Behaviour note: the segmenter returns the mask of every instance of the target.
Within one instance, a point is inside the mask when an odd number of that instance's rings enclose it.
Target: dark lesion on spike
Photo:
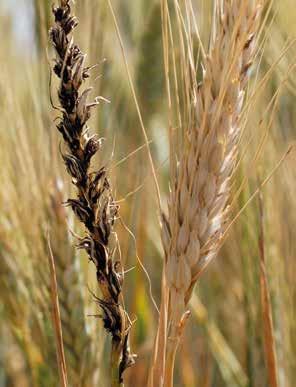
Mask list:
[[[51,40],[60,60],[62,59],[63,60],[67,52],[68,42],[67,36],[66,35],[60,26],[57,25],[51,29],[49,33],[50,39]]]
[[[95,187],[104,179],[105,179],[106,175],[106,170],[105,165],[98,170],[98,171],[93,173],[90,175],[89,176],[91,179],[91,184],[94,188]]]
[[[58,123],[57,127],[58,131],[62,134],[64,140],[68,147],[69,151],[81,161],[83,161],[83,157],[80,156],[83,155],[83,151],[84,151],[81,143],[79,134],[81,130],[81,128],[75,124],[72,124],[70,120],[67,118],[67,115],[65,115],[63,120],[62,121]],[[86,163],[87,168],[85,168],[86,173],[88,168],[88,163]]]
[[[99,215],[97,220],[96,218],[96,222],[99,233],[101,237],[102,242],[107,246],[109,242],[109,238],[111,233],[111,229],[113,220],[110,216],[110,210],[109,212],[110,204],[110,199],[109,197],[105,197],[102,201],[99,210]]]
[[[66,168],[66,169],[69,174],[72,178],[73,183],[78,186],[85,187],[86,185],[87,180],[87,176],[86,174],[88,165],[84,163],[78,158],[71,154],[64,154],[62,155]]]
[[[253,64],[252,61],[249,61],[249,62],[245,64],[241,71],[241,75],[244,75],[248,72],[252,65]]]
[[[108,261],[108,274],[107,276],[109,285],[109,289],[113,299],[118,304],[119,296],[122,290],[121,287],[121,277],[120,279],[121,274],[116,272],[115,268],[114,263],[111,258]]]
[[[89,209],[88,203],[84,199],[80,197],[79,199],[68,199],[65,205],[71,207],[74,213],[81,222],[85,225],[87,229],[91,232],[93,231],[94,215],[91,209],[90,207]]]
[[[253,34],[250,34],[244,46],[244,50],[247,50],[250,46],[254,40],[255,36],[254,32]]]
[[[84,157],[85,161],[89,163],[90,162],[92,157],[96,154],[101,147],[102,145],[102,139],[100,138],[96,135],[94,135],[87,140],[84,149]]]
[[[78,140],[79,140],[81,136],[83,129],[83,128],[80,123],[76,118],[76,116],[68,115],[69,114],[64,114],[62,123],[65,129],[74,140],[74,138]]]
[[[75,16],[71,16],[71,9],[69,4],[67,4],[61,7],[54,7],[53,5],[52,11],[54,15],[55,19],[55,22],[60,25],[67,35],[72,32],[73,29],[78,25],[78,21],[76,17]]]
[[[77,98],[78,98],[78,91],[70,87],[69,88],[65,87],[66,83],[67,82],[65,82],[59,92],[59,99],[63,108],[65,109],[68,114],[72,113],[76,105]]]
[[[108,332],[112,335],[113,339],[117,340],[120,342],[122,338],[122,316],[120,312],[120,306],[117,304],[111,301],[107,301],[103,300],[100,299],[98,302],[104,313],[103,317],[104,327]]]
[[[88,197],[90,202],[93,207],[93,208],[97,208],[99,205],[99,201],[103,194],[104,190],[105,189],[99,186],[93,186],[92,183],[89,185],[88,192]],[[99,218],[98,216],[97,218]]]
[[[60,78],[61,77],[61,73],[62,71],[63,65],[61,61],[56,61],[56,62],[53,68],[54,73]]]
[[[107,269],[108,253],[106,248],[100,242],[96,241],[90,236],[87,236],[84,238],[76,245],[77,249],[84,249],[88,255],[90,260],[94,263],[97,269],[97,271],[105,272]]]

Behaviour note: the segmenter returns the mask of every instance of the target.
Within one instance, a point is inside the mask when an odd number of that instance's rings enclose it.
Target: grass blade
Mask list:
[[[264,237],[264,214],[262,194],[259,194],[259,239],[258,243],[259,247],[260,265],[260,284],[261,300],[263,324],[264,335],[263,339],[264,343],[265,358],[268,372],[269,385],[272,387],[278,387],[278,382],[277,361],[276,354],[274,333],[272,313],[272,307],[270,297],[268,281],[266,270],[265,248]]]
[[[51,289],[52,311],[53,327],[54,327],[56,342],[56,346],[58,365],[59,373],[60,375],[61,387],[68,387],[66,364],[63,343],[61,320],[59,305],[58,294],[58,290],[56,276],[56,271],[55,264],[50,242],[49,235],[47,235],[49,254],[48,258],[49,262],[51,281]]]

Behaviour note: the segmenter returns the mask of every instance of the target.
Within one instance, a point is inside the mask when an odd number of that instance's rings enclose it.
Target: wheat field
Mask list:
[[[296,375],[296,245],[295,241],[296,203],[295,97],[296,12],[293,0],[59,0],[0,0],[0,145],[1,178],[0,195],[0,387],[70,387],[125,386],[174,387],[294,387]]]

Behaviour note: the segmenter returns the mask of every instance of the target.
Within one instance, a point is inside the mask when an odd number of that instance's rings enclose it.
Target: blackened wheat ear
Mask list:
[[[97,299],[102,311],[102,316],[105,328],[111,335],[112,339],[111,362],[111,374],[112,386],[117,386],[123,383],[122,375],[125,369],[134,364],[135,356],[130,352],[129,343],[130,320],[122,304],[122,291],[123,275],[119,263],[114,260],[111,248],[112,243],[111,236],[118,208],[114,200],[107,170],[102,166],[97,173],[89,173],[92,158],[101,147],[101,139],[96,135],[90,135],[87,124],[90,117],[92,108],[98,105],[99,101],[87,102],[91,87],[80,91],[82,84],[89,76],[90,68],[85,66],[85,56],[77,45],[73,43],[72,32],[78,23],[76,17],[71,14],[70,0],[63,0],[59,6],[53,8],[55,23],[50,32],[50,37],[56,52],[55,64],[53,70],[60,79],[60,85],[58,95],[62,112],[62,116],[57,126],[58,131],[62,134],[67,150],[62,156],[68,173],[77,189],[77,198],[69,199],[66,204],[71,207],[79,221],[83,223],[87,231],[86,236],[79,241],[78,248],[84,249],[96,267],[97,279],[102,297]]]

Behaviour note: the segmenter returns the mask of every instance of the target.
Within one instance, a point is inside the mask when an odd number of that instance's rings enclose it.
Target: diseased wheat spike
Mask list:
[[[73,183],[77,189],[77,198],[68,200],[67,205],[71,207],[78,219],[86,227],[87,235],[79,241],[78,248],[84,249],[96,267],[97,280],[103,298],[97,300],[102,310],[104,327],[112,335],[111,366],[111,383],[113,387],[123,384],[122,375],[125,369],[134,363],[134,355],[130,353],[129,342],[130,320],[122,305],[122,289],[123,275],[119,263],[114,260],[111,250],[113,228],[118,209],[114,201],[107,170],[102,166],[98,172],[93,173],[89,171],[92,158],[101,147],[101,140],[95,135],[90,135],[87,124],[91,114],[91,109],[99,104],[99,99],[89,103],[88,98],[91,88],[80,91],[82,84],[89,75],[89,68],[85,66],[85,56],[69,36],[78,23],[76,18],[71,15],[70,0],[63,0],[59,6],[53,8],[55,24],[50,31],[50,36],[56,52],[54,71],[61,80],[58,94],[63,113],[57,128],[62,135],[66,145],[67,152],[63,154],[64,163]]]
[[[254,58],[256,37],[258,30],[260,9],[258,1],[248,0],[239,1],[221,0],[216,2],[215,28],[209,53],[204,64],[204,71],[202,84],[196,87],[193,82],[191,93],[193,95],[191,125],[187,130],[181,157],[169,200],[169,214],[167,220],[164,216],[163,229],[163,240],[166,257],[166,277],[169,290],[169,323],[168,362],[173,361],[182,317],[194,286],[200,274],[217,253],[221,242],[228,216],[228,202],[230,194],[230,181],[237,161],[238,145],[241,132],[239,124],[250,66]]]

